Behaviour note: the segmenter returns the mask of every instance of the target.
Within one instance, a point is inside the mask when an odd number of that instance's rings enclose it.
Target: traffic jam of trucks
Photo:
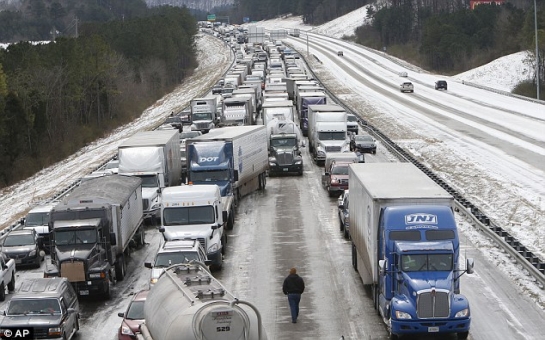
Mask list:
[[[143,265],[151,269],[149,290],[143,309],[143,319],[133,328],[121,326],[118,339],[241,339],[268,339],[259,312],[253,304],[236,298],[210,272],[222,269],[229,231],[235,228],[237,208],[244,197],[266,188],[267,177],[312,173],[312,167],[303,163],[302,152],[307,152],[318,166],[323,186],[330,197],[338,197],[340,228],[352,248],[351,264],[365,285],[371,286],[373,303],[385,324],[391,339],[414,333],[455,333],[462,339],[468,337],[471,320],[468,300],[461,294],[460,276],[473,273],[473,259],[460,263],[460,249],[452,197],[417,168],[407,163],[365,163],[364,152],[376,153],[375,140],[359,127],[359,118],[331,99],[322,86],[307,73],[292,51],[283,55],[277,43],[267,42],[263,28],[252,24],[240,46],[251,46],[253,52],[236,53],[237,62],[209,94],[194,99],[170,121],[181,121],[183,125],[136,133],[119,144],[115,160],[115,172],[103,171],[108,163],[93,175],[83,179],[64,196],[36,205],[21,222],[20,228],[30,230],[36,235],[36,243],[47,256],[44,274],[46,278],[65,277],[78,296],[110,298],[112,285],[125,278],[129,253],[145,245],[144,231],[154,228],[162,235],[162,244],[153,261]],[[4,286],[13,292],[16,261],[2,254],[0,301],[5,297]],[[355,137],[373,140],[373,147],[364,148],[355,142]],[[288,35],[286,30],[275,30],[272,34],[279,40]],[[193,131],[196,135],[180,139],[187,131]],[[289,31],[292,37],[299,37],[299,29]]]

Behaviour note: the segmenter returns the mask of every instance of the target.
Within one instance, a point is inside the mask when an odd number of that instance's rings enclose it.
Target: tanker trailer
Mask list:
[[[267,339],[262,323],[260,313],[253,304],[238,299],[232,294],[216,279],[211,275],[206,265],[198,262],[178,264],[166,268],[148,295],[145,303],[144,312],[145,320],[140,329],[139,339],[152,340],[194,340],[199,339],[216,340],[237,340],[242,339],[263,340]]]

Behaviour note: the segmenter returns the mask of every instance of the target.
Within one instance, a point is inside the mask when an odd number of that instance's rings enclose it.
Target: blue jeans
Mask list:
[[[288,294],[288,298],[290,309],[292,319],[292,323],[296,321],[299,313],[299,305],[301,297],[301,294]]]

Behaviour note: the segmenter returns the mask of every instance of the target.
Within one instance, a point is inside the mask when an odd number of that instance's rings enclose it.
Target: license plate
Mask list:
[[[287,172],[289,169],[287,168],[283,168],[283,171]]]
[[[22,261],[21,259],[16,259],[18,258],[14,259],[15,264],[19,264],[23,262]]]
[[[86,296],[89,295],[89,290],[81,290],[79,291],[80,295]]]
[[[439,332],[439,327],[428,327],[428,332],[432,333]]]

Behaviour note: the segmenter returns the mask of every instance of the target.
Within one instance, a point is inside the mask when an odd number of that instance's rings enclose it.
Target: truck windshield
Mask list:
[[[141,176],[137,176],[140,177],[142,180],[142,187],[152,188],[156,188],[159,187],[159,182],[157,176],[153,175],[143,175]]]
[[[326,140],[345,140],[346,138],[346,132],[319,132],[318,136],[319,140],[323,141]]]
[[[49,220],[49,212],[44,212],[40,213],[30,213],[26,216],[25,223],[26,226],[38,226],[47,225],[47,224]]]
[[[12,299],[10,303],[7,311],[7,315],[27,315],[34,314],[61,315],[61,308],[58,300],[51,298],[40,298],[38,299]]]
[[[406,272],[431,271],[452,271],[453,265],[452,254],[420,254],[416,255],[412,254],[412,255],[401,255],[402,270]]]
[[[195,171],[191,173],[191,181],[198,182],[207,182],[224,181],[228,181],[230,177],[229,175],[229,171],[226,169],[222,170],[210,171]]]
[[[93,244],[97,242],[97,235],[95,229],[81,229],[75,230],[55,230],[55,241],[56,245],[63,245],[86,244]]]
[[[199,261],[198,254],[195,252],[183,252],[175,252],[161,253],[157,254],[156,260],[154,266],[155,267],[167,267],[175,264],[179,264],[189,262],[193,260]]]
[[[181,225],[202,224],[211,224],[215,222],[215,217],[214,208],[211,206],[199,206],[197,207],[185,207],[165,208],[163,211],[163,226]]]
[[[293,138],[286,138],[284,139],[272,139],[271,142],[271,146],[276,147],[292,147],[296,146],[296,140]]]
[[[212,120],[212,113],[208,112],[200,112],[196,113],[193,113],[192,118],[193,121],[206,120]]]

